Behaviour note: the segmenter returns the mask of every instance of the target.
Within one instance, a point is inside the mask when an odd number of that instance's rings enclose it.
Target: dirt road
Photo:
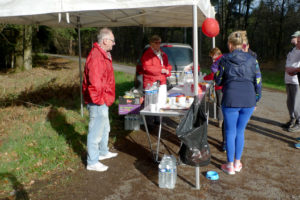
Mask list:
[[[280,126],[288,120],[288,114],[285,103],[286,99],[285,93],[268,90],[264,89],[262,98],[247,127],[245,134],[245,146],[242,159],[243,167],[241,172],[233,176],[227,175],[220,170],[220,165],[226,161],[226,154],[220,151],[221,143],[221,131],[214,119],[210,119],[208,129],[208,138],[212,154],[211,163],[205,167],[201,167],[200,184],[200,190],[195,190],[195,168],[188,166],[178,166],[178,174],[176,187],[172,190],[158,188],[158,175],[157,164],[153,162],[146,134],[143,128],[139,131],[134,131],[114,144],[113,150],[119,153],[118,157],[102,162],[110,167],[107,172],[95,172],[87,171],[83,162],[79,170],[74,172],[70,171],[56,175],[49,180],[36,181],[28,192],[29,198],[33,200],[52,200],[61,199],[65,200],[84,199],[90,200],[99,199],[111,200],[136,199],[154,200],[171,199],[193,200],[202,199],[300,199],[300,150],[294,148],[295,137],[300,137],[300,133],[289,133]],[[175,156],[179,149],[179,141],[175,134],[176,122],[180,119],[165,119],[163,129],[160,153],[171,153]],[[220,178],[217,182],[206,179],[205,173],[210,170],[218,171]],[[157,129],[153,129],[151,133],[152,146],[156,148],[157,134]]]
[[[285,104],[286,97],[285,93],[263,90],[263,96],[247,128],[245,135],[245,146],[242,161],[244,165],[242,172],[232,176],[226,175],[220,170],[220,166],[226,159],[225,153],[219,151],[221,139],[221,132],[214,119],[209,120],[208,137],[212,154],[211,164],[201,168],[200,185],[200,190],[195,190],[195,168],[188,166],[179,166],[176,188],[172,190],[158,188],[158,177],[157,164],[153,162],[148,145],[146,134],[143,130],[133,132],[124,139],[119,141],[114,145],[115,151],[119,153],[118,157],[103,162],[110,167],[108,171],[103,173],[86,171],[83,163],[79,171],[62,174],[46,181],[38,182],[33,186],[32,190],[28,192],[31,199],[62,199],[66,200],[81,199],[103,199],[108,200],[131,199],[187,199],[191,200],[195,199],[300,199],[300,151],[294,148],[295,137],[299,137],[300,133],[289,133],[281,128],[282,123],[288,120],[288,115]],[[174,132],[176,126],[172,120],[166,120],[162,137],[161,153],[177,153],[179,146],[179,142]],[[211,181],[205,178],[205,173],[209,170],[216,170],[220,176],[219,181]],[[152,145],[156,145],[157,133],[155,129],[151,133]]]

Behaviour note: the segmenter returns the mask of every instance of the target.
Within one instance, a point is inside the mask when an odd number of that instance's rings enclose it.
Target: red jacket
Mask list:
[[[95,104],[100,105],[106,104],[107,106],[111,106],[115,99],[115,80],[111,57],[110,59],[107,54],[98,44],[99,43],[94,43],[93,47],[88,56],[86,60],[86,63],[84,71],[84,77],[82,87],[83,96],[86,104],[91,103]]]
[[[142,66],[143,70],[143,87],[145,88],[148,84],[149,82],[152,87],[152,84],[158,80],[159,80],[161,85],[166,84],[167,77],[171,75],[172,66],[168,63],[168,58],[166,54],[161,50],[162,53],[163,65],[161,65],[160,59],[157,57],[150,46],[144,53],[141,59]],[[161,71],[163,69],[167,69],[169,70],[169,74],[162,74]]]
[[[207,80],[214,80],[214,74],[212,71],[211,73],[207,75],[202,79]],[[215,85],[215,90],[221,90],[223,86],[221,86]]]

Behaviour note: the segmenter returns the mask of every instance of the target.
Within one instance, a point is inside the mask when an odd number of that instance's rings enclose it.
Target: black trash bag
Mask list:
[[[201,106],[201,102],[199,102],[198,98],[195,98],[193,103],[188,111],[180,122],[176,129],[176,133],[178,137],[182,142],[179,153],[181,161],[185,164],[193,166],[207,166],[210,162],[211,154],[209,146],[207,139],[207,118]]]

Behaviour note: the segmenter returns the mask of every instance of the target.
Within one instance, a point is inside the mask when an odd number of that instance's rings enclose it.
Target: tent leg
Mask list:
[[[79,66],[80,82],[80,92],[81,108],[81,115],[83,118],[83,102],[82,87],[82,78],[81,63],[81,43],[80,28],[80,17],[77,17],[77,21],[78,33],[78,40],[79,56]]]
[[[215,99],[213,104],[214,108],[214,119],[218,118],[216,116],[216,95],[215,90],[213,90],[214,92],[214,97]],[[213,37],[212,40],[212,47],[215,48],[215,37]]]
[[[200,188],[200,167],[196,167],[196,188],[194,188],[199,190]]]
[[[194,87],[194,94],[197,95],[198,95],[198,32],[197,15],[197,5],[193,5],[193,39],[194,57]],[[200,167],[196,167],[196,189],[200,189],[200,177],[199,179],[200,173]]]
[[[197,15],[197,5],[193,5],[193,47],[194,55],[193,62],[195,67],[194,68],[194,92],[195,96],[198,95],[198,32]]]

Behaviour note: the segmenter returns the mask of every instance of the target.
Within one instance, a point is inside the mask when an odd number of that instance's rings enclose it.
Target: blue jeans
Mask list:
[[[226,141],[227,161],[232,162],[235,160],[233,159],[240,160],[241,158],[244,146],[244,132],[248,122],[253,112],[255,107],[245,108],[240,108],[222,107],[223,114],[224,118],[225,132]]]
[[[89,113],[89,119],[90,117],[89,124],[87,140],[87,164],[90,165],[96,164],[98,161],[99,155],[106,155],[108,152],[108,141],[110,129],[108,107],[104,104],[102,105],[88,104],[87,109],[88,107]]]

